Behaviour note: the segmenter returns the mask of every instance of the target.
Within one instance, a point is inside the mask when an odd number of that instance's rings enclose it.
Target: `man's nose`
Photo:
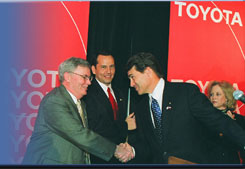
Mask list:
[[[135,83],[131,78],[130,80],[130,86],[133,87],[134,87]]]
[[[91,85],[91,80],[89,78],[87,81],[88,86],[89,85]]]
[[[109,66],[106,70],[107,73],[111,73],[111,68]]]

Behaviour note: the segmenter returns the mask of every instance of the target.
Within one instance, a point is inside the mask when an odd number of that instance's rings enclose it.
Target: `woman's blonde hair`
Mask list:
[[[236,101],[233,96],[234,89],[232,85],[229,82],[225,81],[212,81],[210,82],[209,83],[207,89],[207,93],[209,100],[210,98],[210,96],[212,88],[217,85],[221,88],[224,93],[227,100],[226,104],[226,108],[232,111],[234,111],[236,108]]]

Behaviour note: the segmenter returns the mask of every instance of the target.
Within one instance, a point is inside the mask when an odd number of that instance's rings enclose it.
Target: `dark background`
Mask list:
[[[164,77],[167,78],[168,45],[169,35],[170,4],[170,2],[90,2],[89,31],[88,30],[87,60],[90,61],[92,54],[98,50],[102,50],[111,52],[115,58],[116,66],[116,73],[112,83],[123,90],[127,93],[129,85],[129,81],[127,77],[127,73],[125,70],[125,64],[130,56],[139,52],[151,52],[157,57],[160,63]]]

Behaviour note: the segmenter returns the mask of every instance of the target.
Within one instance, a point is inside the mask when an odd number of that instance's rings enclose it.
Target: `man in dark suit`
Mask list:
[[[90,164],[90,153],[105,160],[109,161],[112,157],[114,155],[122,161],[126,162],[128,159],[132,158],[132,152],[126,151],[122,146],[118,146],[105,138],[88,129],[87,116],[84,102],[79,100],[87,93],[87,87],[91,84],[90,67],[88,62],[80,58],[73,57],[64,61],[59,67],[59,76],[61,84],[60,86],[55,88],[44,97],[41,102],[35,124],[34,130],[29,143],[23,160],[23,164],[81,164]]]
[[[128,76],[130,80],[130,86],[135,88],[138,94],[142,96],[134,110],[137,128],[129,136],[129,144],[134,146],[135,150],[135,160],[138,158],[144,159],[143,163],[166,164],[191,164],[196,163],[205,164],[209,164],[209,146],[207,138],[211,130],[218,133],[222,133],[231,140],[244,152],[245,140],[245,131],[237,125],[232,119],[220,113],[215,109],[207,98],[199,89],[196,85],[187,83],[171,83],[164,80],[161,75],[158,62],[151,53],[138,53],[130,58],[127,63]]]
[[[127,131],[127,125],[125,121],[126,117],[126,106],[125,101],[123,95],[119,89],[114,87],[111,83],[114,77],[115,73],[115,62],[113,56],[109,53],[101,51],[96,53],[93,57],[91,62],[92,66],[92,71],[95,76],[95,78],[92,82],[91,86],[89,86],[87,95],[84,99],[87,107],[89,128],[97,133],[98,133],[114,143],[118,144],[126,141]],[[109,164],[107,163],[115,164],[120,162],[113,157],[110,161],[106,161],[100,158],[91,155],[91,160],[92,164]],[[111,90],[109,95],[108,90]]]

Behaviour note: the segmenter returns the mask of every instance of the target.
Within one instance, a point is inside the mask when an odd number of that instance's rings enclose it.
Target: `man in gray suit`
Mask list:
[[[87,119],[87,115],[84,102],[79,100],[85,95],[87,94],[87,87],[91,84],[90,65],[87,61],[80,58],[73,57],[64,61],[59,67],[59,77],[61,84],[60,86],[55,88],[44,97],[40,105],[34,129],[23,160],[23,164],[90,164],[90,154],[91,154],[108,161],[115,155],[120,161],[125,162],[133,158],[133,154],[131,150],[126,150],[123,145],[117,145],[88,129]]]

